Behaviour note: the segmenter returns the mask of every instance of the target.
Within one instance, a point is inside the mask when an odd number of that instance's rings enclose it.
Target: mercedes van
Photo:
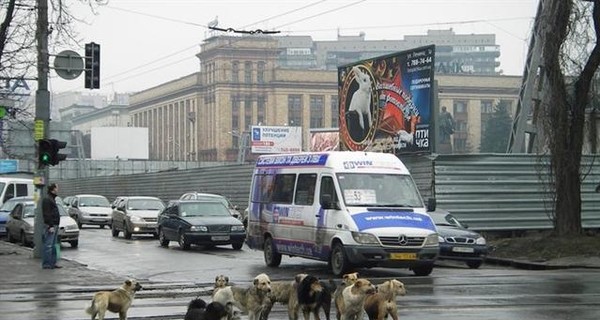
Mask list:
[[[439,251],[438,237],[435,225],[427,212],[435,209],[435,198],[425,205],[407,168],[395,155],[383,153],[346,151],[267,155],[260,156],[253,171],[248,210],[247,244],[251,248],[263,251],[266,265],[273,267],[280,266],[282,255],[327,261],[335,275],[345,274],[354,267],[383,267],[408,268],[418,275],[430,275]]]

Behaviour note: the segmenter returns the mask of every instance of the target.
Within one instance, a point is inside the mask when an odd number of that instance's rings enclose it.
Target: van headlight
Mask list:
[[[231,226],[231,231],[234,232],[241,232],[245,231],[245,229],[243,225],[235,225]]]
[[[484,237],[480,237],[476,239],[476,244],[481,245],[486,245],[486,241]]]
[[[372,234],[368,233],[355,232],[351,232],[353,238],[357,243],[366,244],[379,244],[377,237]]]
[[[192,226],[190,227],[190,231],[209,232],[208,231],[208,230],[207,226],[203,226],[202,225],[198,226]]]
[[[444,237],[438,235],[438,239],[439,243],[444,243],[445,241]]]
[[[425,240],[424,246],[439,246],[440,239],[441,237],[436,233],[435,233],[427,236]]]

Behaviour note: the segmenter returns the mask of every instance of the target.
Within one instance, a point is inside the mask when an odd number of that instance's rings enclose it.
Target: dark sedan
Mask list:
[[[450,260],[464,261],[469,268],[475,269],[480,267],[488,253],[488,248],[485,238],[478,233],[467,229],[465,225],[460,223],[451,213],[439,209],[434,212],[428,212],[436,225],[439,237],[439,242],[440,250],[438,259],[443,260],[445,259]]]
[[[220,202],[216,201],[188,200],[176,200],[170,202],[161,212],[158,218],[157,231],[159,238],[160,245],[164,247],[168,247],[170,241],[177,241],[183,250],[189,250],[192,244],[197,245],[201,245],[210,247],[218,245],[230,245],[236,250],[240,250],[244,243],[246,235],[245,229],[242,223],[231,215],[227,207]]]

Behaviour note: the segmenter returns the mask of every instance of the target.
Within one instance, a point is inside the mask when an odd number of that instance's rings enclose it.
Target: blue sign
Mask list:
[[[18,170],[18,160],[0,160],[0,173],[10,173],[17,172]]]
[[[391,212],[383,211],[379,212],[375,211],[371,211],[352,215],[352,217],[360,231],[377,228],[394,227],[404,227],[426,229],[434,231],[436,230],[435,226],[430,217],[412,212],[403,211]]]

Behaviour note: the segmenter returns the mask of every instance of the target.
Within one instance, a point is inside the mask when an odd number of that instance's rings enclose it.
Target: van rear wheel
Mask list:
[[[272,267],[277,267],[281,264],[282,255],[277,252],[276,251],[275,246],[271,237],[267,237],[265,240],[264,248],[263,249],[264,255],[264,259],[267,266]]]
[[[332,250],[329,264],[331,268],[333,274],[337,276],[341,276],[349,271],[351,267],[350,263],[347,258],[345,254],[343,245],[339,242],[334,244]]]

